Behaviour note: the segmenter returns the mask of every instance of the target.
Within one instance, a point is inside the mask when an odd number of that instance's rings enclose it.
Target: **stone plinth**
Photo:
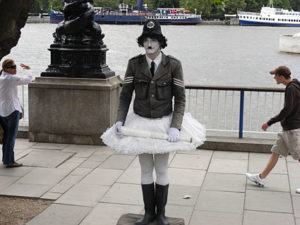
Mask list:
[[[120,217],[117,223],[117,225],[135,225],[135,222],[139,219],[143,217],[143,215],[139,214],[135,214],[127,213],[129,214],[125,214]],[[169,225],[185,225],[184,220],[181,218],[175,218],[167,217],[167,218]],[[158,224],[155,219],[153,222],[148,225],[158,225]]]
[[[121,80],[119,76],[115,76],[110,78],[104,79],[65,78],[50,78],[38,77],[33,83],[29,84],[29,140],[37,142],[69,143],[76,144],[92,144],[99,145],[103,144],[99,136],[109,127],[115,122],[116,117]]]

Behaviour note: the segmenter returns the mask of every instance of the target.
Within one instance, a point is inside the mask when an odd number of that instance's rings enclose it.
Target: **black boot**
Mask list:
[[[142,189],[143,197],[145,212],[144,217],[138,220],[135,224],[138,225],[147,225],[155,219],[155,198],[154,183],[150,184],[145,184],[147,185],[142,184]]]
[[[165,208],[167,201],[168,193],[168,189],[169,185],[165,185],[165,186],[157,184],[156,185],[156,197],[157,215],[157,219],[156,217],[157,223],[159,225],[169,225],[169,224],[165,216]]]

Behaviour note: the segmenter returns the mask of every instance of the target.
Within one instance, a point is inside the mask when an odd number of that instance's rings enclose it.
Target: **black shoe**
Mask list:
[[[22,165],[24,164],[15,162],[12,164],[6,165],[6,168],[10,168],[19,167],[24,166]]]

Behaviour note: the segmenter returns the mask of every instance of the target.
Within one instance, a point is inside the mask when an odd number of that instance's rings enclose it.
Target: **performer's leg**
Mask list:
[[[154,166],[153,155],[151,154],[140,154],[139,156],[139,160],[141,168],[141,183],[144,184],[150,184],[154,182],[153,177],[153,170]]]
[[[165,207],[167,202],[168,194],[169,181],[168,178],[168,163],[169,153],[165,153],[167,154],[156,154],[155,157],[155,168],[157,177],[156,188],[156,196],[157,216],[157,221],[158,225],[167,225],[169,224],[165,216]]]
[[[143,197],[145,212],[144,217],[134,223],[137,225],[147,225],[155,219],[155,195],[153,177],[153,168],[154,164],[153,159],[153,155],[151,154],[141,154],[140,156],[139,154],[139,158],[141,169],[141,177],[142,189]]]

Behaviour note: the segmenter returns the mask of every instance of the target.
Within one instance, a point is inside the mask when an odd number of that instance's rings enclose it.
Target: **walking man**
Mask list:
[[[265,168],[261,173],[257,174],[246,173],[247,178],[251,181],[262,187],[264,186],[267,177],[276,164],[280,155],[284,156],[286,157],[289,153],[296,160],[300,161],[300,82],[296,79],[291,79],[291,73],[289,68],[285,66],[280,66],[274,70],[270,71],[270,75],[274,75],[274,79],[276,80],[277,84],[282,84],[286,86],[285,91],[285,95],[284,106],[280,113],[262,125],[262,129],[265,131],[273,124],[280,121],[283,129],[283,131],[278,134],[276,142],[273,146],[271,150],[272,154]],[[300,187],[295,191],[300,194]]]

